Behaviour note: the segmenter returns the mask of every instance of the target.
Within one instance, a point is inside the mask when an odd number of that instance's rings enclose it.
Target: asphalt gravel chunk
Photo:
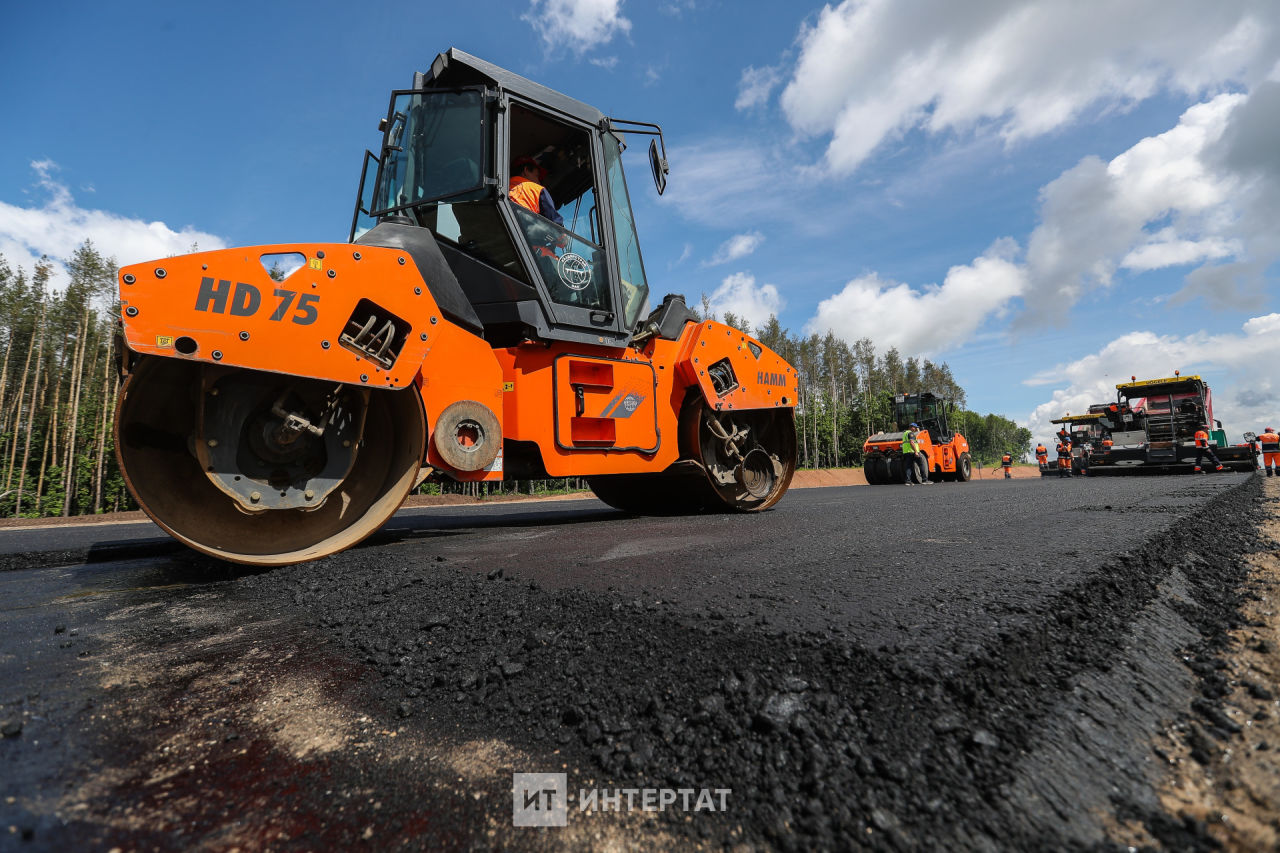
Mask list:
[[[1108,844],[1092,807],[1109,805],[1129,816],[1139,813],[1160,839],[1194,842],[1204,833],[1151,811],[1156,765],[1143,738],[1177,709],[1181,690],[1198,678],[1211,694],[1212,675],[1172,672],[1188,647],[1202,658],[1236,623],[1241,549],[1252,542],[1257,487],[1237,478],[1010,484],[1017,496],[975,488],[960,506],[940,488],[908,505],[904,490],[828,490],[765,517],[595,521],[547,554],[536,549],[536,530],[468,538],[397,555],[354,553],[247,579],[256,594],[286,597],[376,674],[369,687],[383,714],[411,713],[418,725],[495,737],[548,760],[555,749],[593,767],[605,787],[732,788],[734,811],[718,820],[668,815],[675,830],[717,843],[748,841],[790,850],[854,845],[908,849],[1049,849]],[[1135,630],[1150,613],[1167,609],[1181,618],[1141,638],[1164,645],[1135,647]],[[1058,725],[1066,709],[1095,720],[1096,744]],[[1148,690],[1126,673],[1162,656]],[[846,518],[813,506],[849,499]],[[503,551],[510,556],[502,579],[487,578]],[[883,516],[867,516],[851,498],[864,495]],[[1101,708],[1147,709],[1119,719]]]

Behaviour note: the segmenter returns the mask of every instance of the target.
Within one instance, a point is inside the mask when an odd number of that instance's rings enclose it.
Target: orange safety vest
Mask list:
[[[1047,448],[1041,444],[1036,446],[1035,453],[1038,460],[1043,461],[1047,456]]]
[[[541,215],[540,206],[540,196],[544,189],[543,185],[518,176],[512,178],[509,187],[509,195],[512,201],[536,214]],[[555,259],[555,251],[549,246],[536,245],[532,247],[535,253],[544,257]]]
[[[1108,448],[1113,447],[1113,441],[1108,438],[1103,440],[1101,443],[1103,447]]]
[[[1200,447],[1208,447],[1208,433],[1203,430],[1199,430],[1194,434],[1195,446]]]
[[[1257,436],[1257,440],[1262,444],[1265,452],[1276,452],[1275,446],[1280,444],[1280,434],[1272,433],[1264,433]]]
[[[1009,454],[1003,455],[1001,460],[1002,466],[1007,467],[1011,466],[1012,458]]]
[[[510,179],[509,194],[512,201],[535,213],[540,213],[540,197],[544,187],[537,183],[521,177],[517,176]]]

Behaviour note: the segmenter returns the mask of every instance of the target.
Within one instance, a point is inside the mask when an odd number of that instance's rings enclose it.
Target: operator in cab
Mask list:
[[[513,162],[508,192],[512,201],[533,212],[539,214],[560,226],[564,225],[563,218],[557,210],[549,192],[543,184],[546,179],[547,171],[532,156],[521,156]]]

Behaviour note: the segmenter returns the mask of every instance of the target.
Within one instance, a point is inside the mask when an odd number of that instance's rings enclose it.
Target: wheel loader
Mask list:
[[[453,48],[390,97],[379,150],[366,153],[348,242],[266,245],[198,253],[132,265],[120,270],[122,381],[115,426],[118,460],[129,488],[148,515],[167,532],[198,551],[234,562],[270,566],[315,559],[349,548],[380,527],[424,478],[468,482],[581,476],[604,502],[630,513],[758,512],[783,496],[795,470],[797,371],[752,336],[720,323],[701,320],[674,294],[649,313],[647,282],[622,163],[627,141],[649,136],[648,160],[659,195],[669,173],[660,125],[620,119]],[[555,213],[529,210],[511,199],[512,163],[533,160]]]
[[[929,392],[894,395],[894,418],[900,429],[873,434],[863,444],[863,471],[869,485],[900,484],[904,481],[901,448],[903,432],[912,422],[921,426],[916,443],[926,456],[930,480],[967,482],[972,477],[972,463],[967,439],[960,433],[949,430],[947,420],[950,404],[946,399]]]
[[[1089,454],[1091,475],[1193,473],[1196,455],[1194,433],[1205,424],[1216,454],[1224,467],[1231,471],[1250,472],[1257,468],[1256,458],[1249,446],[1228,446],[1222,423],[1214,418],[1212,392],[1208,384],[1198,375],[1183,376],[1176,370],[1174,376],[1145,380],[1132,377],[1130,382],[1117,384],[1117,401],[1108,407],[1107,416],[1101,423],[1109,432],[1114,445],[1108,448],[1096,448]]]

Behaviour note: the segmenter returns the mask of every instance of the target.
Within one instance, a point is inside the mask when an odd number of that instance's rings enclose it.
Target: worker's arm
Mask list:
[[[548,190],[543,188],[539,197],[539,213],[563,228],[564,224],[563,218],[556,209]]]

